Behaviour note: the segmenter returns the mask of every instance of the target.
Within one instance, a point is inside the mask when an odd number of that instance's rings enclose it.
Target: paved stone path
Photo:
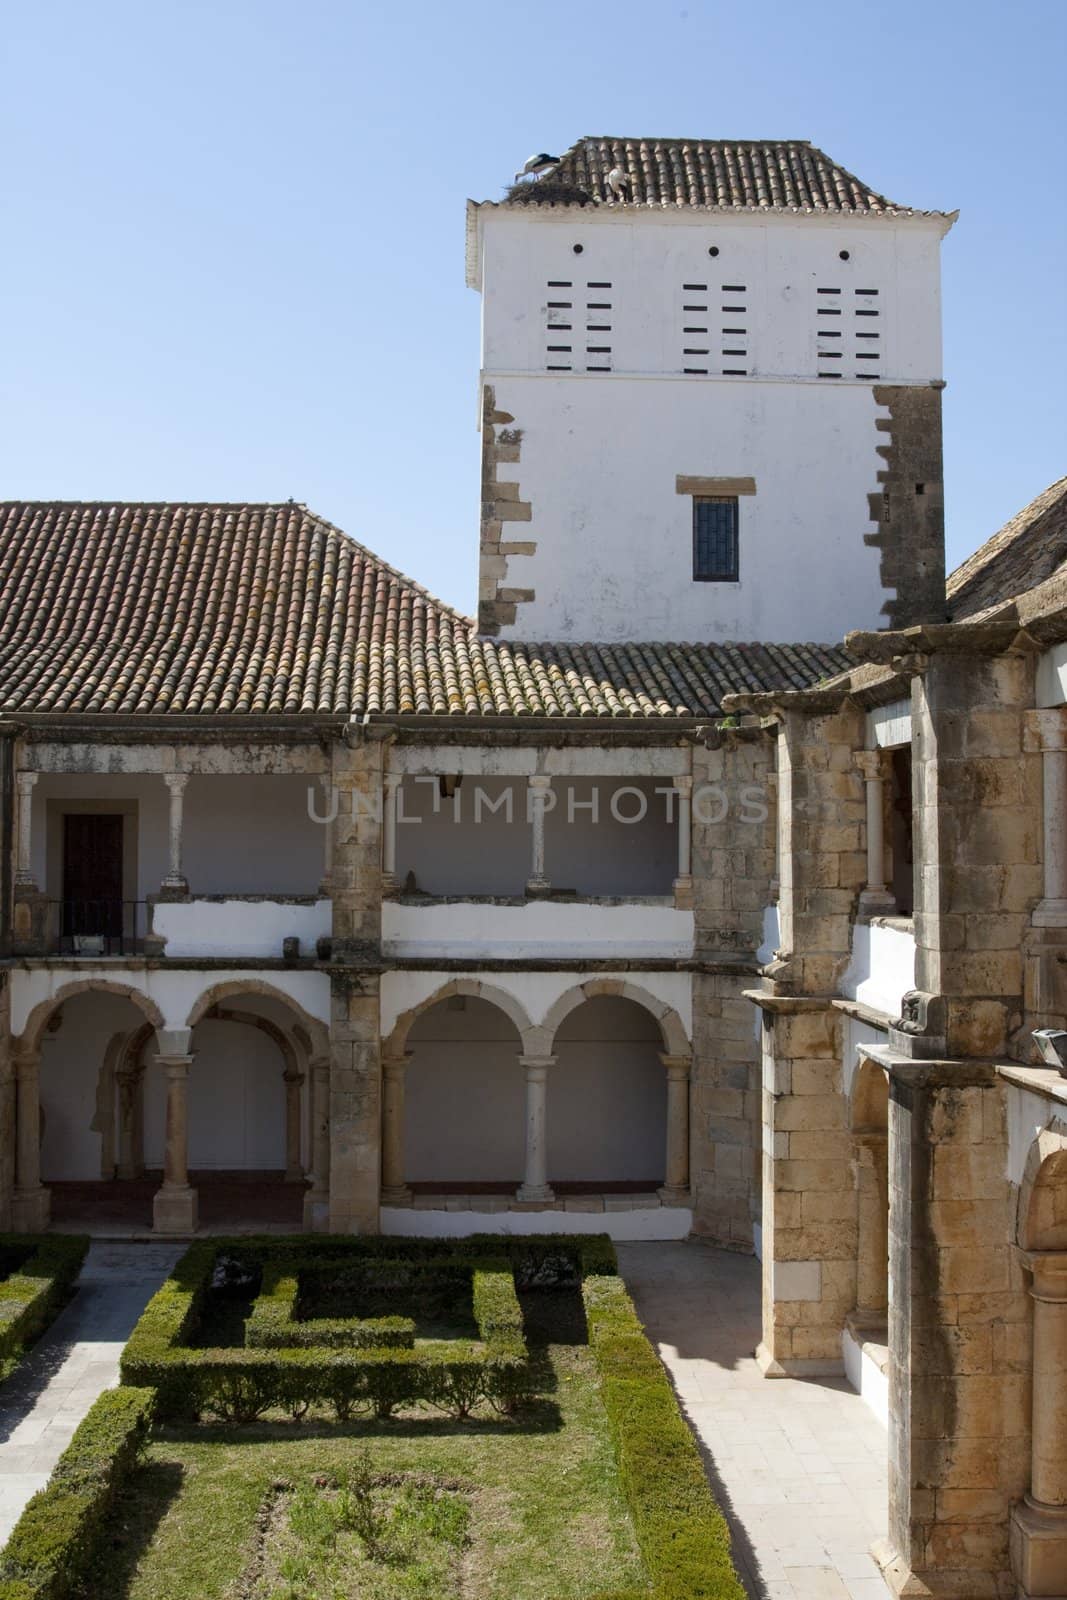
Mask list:
[[[796,1380],[762,1378],[752,1356],[760,1336],[760,1267],[754,1260],[690,1241],[681,1243],[619,1243],[620,1266],[640,1314],[671,1375],[683,1407],[701,1443],[711,1482],[731,1524],[737,1567],[753,1600],[889,1600],[890,1593],[869,1553],[870,1543],[887,1532],[887,1436],[881,1425],[844,1379]]]
[[[7,1382],[0,1387],[0,1544],[5,1542],[30,1496],[46,1483],[55,1464],[77,1426],[101,1391],[117,1384],[120,1352],[143,1308],[186,1247],[184,1243],[131,1243],[102,1240],[92,1243],[73,1298]]]

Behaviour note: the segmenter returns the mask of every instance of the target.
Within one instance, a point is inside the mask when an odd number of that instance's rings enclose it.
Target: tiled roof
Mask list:
[[[547,200],[554,184],[575,187],[600,202],[651,207],[758,211],[777,210],[855,215],[915,215],[912,208],[893,202],[867,185],[806,140],[734,140],[585,137],[568,150],[548,180],[538,180]],[[610,170],[620,166],[630,177],[631,187],[623,203],[615,200],[607,180]]]
[[[1046,580],[1067,560],[1067,476],[1052,484],[1017,514],[953,572],[947,580],[948,613],[952,621],[967,618],[1018,595]]]
[[[581,645],[504,643],[479,637],[473,624],[300,504],[133,504],[0,502],[0,710],[10,713],[402,715],[678,718],[715,714],[724,692],[808,685],[847,666],[843,649],[813,645]]]

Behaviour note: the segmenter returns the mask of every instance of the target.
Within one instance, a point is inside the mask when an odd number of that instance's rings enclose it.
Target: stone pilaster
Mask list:
[[[329,1231],[339,1233],[376,1233],[379,1229],[381,1118],[379,1010],[379,980],[377,972],[347,970],[331,974],[330,1077],[330,1176]]]
[[[955,1061],[927,1063],[905,1061],[885,1050],[890,1069],[890,1360],[889,1539],[875,1551],[896,1594],[991,1600],[1006,1593],[1009,1509],[1027,1489],[1030,1470],[1029,1306],[1021,1269],[1011,1246],[1014,1204],[1005,1168],[1005,1094],[990,1064]]]
[[[914,831],[916,861],[916,995],[908,1001],[896,1047],[916,1058],[983,1057],[1006,1053],[1022,1021],[1023,953],[1032,909],[1042,893],[1041,755],[1026,745],[1026,711],[1034,702],[1034,657],[1028,654],[988,656],[940,651],[930,656],[912,685]]]
[[[758,1040],[751,1005],[743,996],[757,974],[756,952],[763,936],[764,909],[770,903],[774,858],[773,744],[760,730],[715,730],[715,747],[695,746],[692,752],[692,889],[696,950],[703,966],[693,974],[693,1049],[690,1086],[691,1138],[690,1184],[694,1214],[694,1231],[728,1248],[751,1250],[760,1210],[760,1074]]]
[[[841,1371],[841,1334],[856,1299],[857,1199],[850,1166],[852,1146],[842,1079],[840,1014],[831,1003],[849,958],[853,916],[867,877],[865,781],[854,759],[865,730],[860,710],[848,703],[782,712],[778,737],[779,949],[765,971],[764,990],[751,992],[762,1012],[763,1090],[762,1248],[764,1277],[764,1326],[758,1361],[768,1377]]]

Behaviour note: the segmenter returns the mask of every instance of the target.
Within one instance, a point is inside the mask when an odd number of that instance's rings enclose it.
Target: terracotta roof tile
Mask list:
[[[429,715],[463,717],[673,718],[715,715],[725,692],[807,686],[846,667],[849,660],[837,646],[807,645],[511,642],[480,638],[473,623],[301,505],[144,504],[0,502],[0,709],[9,713],[336,715]]]
[[[553,188],[558,189],[558,203],[568,203],[568,191],[578,191],[597,202],[645,207],[759,211],[780,210],[819,213],[899,216],[921,214],[878,193],[806,140],[740,140],[583,137],[562,156],[558,167],[544,179],[520,187],[518,199],[553,204]],[[616,200],[607,181],[610,170],[619,166],[629,175],[631,187],[624,201]]]

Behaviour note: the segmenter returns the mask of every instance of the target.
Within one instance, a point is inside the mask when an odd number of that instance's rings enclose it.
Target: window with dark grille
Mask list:
[[[693,526],[694,580],[735,582],[739,579],[738,526],[738,499],[733,497],[694,498],[693,507]]]

